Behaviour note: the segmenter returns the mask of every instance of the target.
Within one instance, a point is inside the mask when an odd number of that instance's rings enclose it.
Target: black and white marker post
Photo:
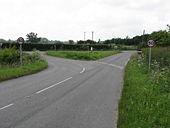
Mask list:
[[[24,38],[20,37],[17,39],[17,43],[19,43],[20,47],[20,65],[22,66],[23,65],[22,52],[22,45],[24,42]]]
[[[149,48],[149,71],[151,67],[151,59],[152,49],[151,51],[152,47],[156,46],[155,45],[155,41],[153,40],[149,40],[148,39],[147,44]]]

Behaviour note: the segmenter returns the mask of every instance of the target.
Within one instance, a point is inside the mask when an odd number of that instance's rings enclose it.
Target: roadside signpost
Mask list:
[[[93,51],[93,47],[91,47],[91,51]]]
[[[17,42],[20,46],[20,61],[21,67],[23,65],[22,54],[22,45],[25,41],[24,42],[24,38],[20,37],[17,39]]]
[[[147,44],[149,48],[149,70],[151,66],[151,48],[155,46],[155,41],[153,40],[149,40],[148,39]]]
[[[54,44],[54,49],[56,52],[56,44]]]
[[[0,43],[0,50],[1,50],[3,43]]]
[[[118,48],[118,46],[115,45],[114,48],[116,51]]]

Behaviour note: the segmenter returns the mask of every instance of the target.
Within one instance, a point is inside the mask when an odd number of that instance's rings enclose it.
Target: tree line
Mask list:
[[[164,46],[170,45],[170,31],[168,30],[169,31],[163,30],[159,30],[161,31],[157,31],[150,33],[152,34],[147,34],[139,36],[136,36],[132,38],[128,38],[128,37],[124,39],[118,38],[114,38],[110,40],[107,40],[102,43],[107,44],[117,44],[132,45],[146,45],[147,40],[152,39],[156,42],[157,45]]]
[[[132,38],[129,38],[128,36],[125,38],[113,38],[109,40],[110,39],[103,41],[98,40],[100,41],[87,40],[83,41],[84,40],[80,40],[76,42],[75,42],[72,40],[66,41],[68,42],[56,41],[58,40],[51,41],[46,38],[38,37],[38,34],[33,32],[30,33],[26,35],[26,42],[31,43],[52,43],[69,44],[101,44],[108,44],[125,45],[135,45],[141,47],[145,47],[146,45],[147,40],[151,39],[155,40],[156,44],[160,46],[170,46],[170,27],[168,24],[168,30],[165,30],[155,31],[150,34],[138,35]],[[9,40],[7,41],[3,39],[0,39],[0,43],[10,42],[14,42],[16,41]]]

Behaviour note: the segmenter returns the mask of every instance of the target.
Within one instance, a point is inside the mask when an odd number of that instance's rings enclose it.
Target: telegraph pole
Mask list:
[[[84,32],[84,42],[86,39],[86,32]]]
[[[0,43],[0,50],[1,50],[3,43]]]
[[[93,40],[93,36],[94,32],[92,30],[92,42]]]
[[[143,44],[144,40],[145,30],[143,30],[143,33],[142,42]]]

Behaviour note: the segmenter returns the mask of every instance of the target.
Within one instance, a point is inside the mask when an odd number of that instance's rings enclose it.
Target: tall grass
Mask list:
[[[170,47],[166,47],[162,48],[152,48],[152,60],[151,58],[152,62],[153,67],[154,67],[154,63],[157,62],[158,63],[160,68],[170,67]],[[145,55],[145,60],[148,61],[149,55],[149,49],[145,49],[144,51]]]
[[[0,50],[0,66],[11,65],[11,66],[14,65],[18,65],[20,60],[20,54],[18,50],[17,51],[14,47],[12,48],[5,48],[4,50]]]
[[[148,59],[148,48],[145,52],[143,56],[136,55],[132,57],[130,61],[127,66],[125,71],[124,86],[122,94],[122,97],[119,104],[119,113],[118,128],[169,128],[170,124],[170,73],[169,62],[170,64],[169,57],[170,53],[169,48],[156,48],[152,49],[152,67],[150,72],[148,69],[148,65],[146,60]]]

